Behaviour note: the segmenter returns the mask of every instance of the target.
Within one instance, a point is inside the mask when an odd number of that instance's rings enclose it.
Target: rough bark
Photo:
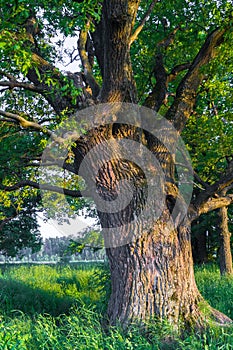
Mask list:
[[[136,0],[126,1],[112,1],[104,1],[102,15],[101,23],[98,28],[100,37],[102,38],[101,43],[103,44],[102,49],[104,53],[103,61],[101,65],[103,73],[103,83],[100,95],[100,102],[117,102],[122,101],[137,102],[137,96],[135,83],[133,77],[130,54],[130,41],[137,11],[140,1]]]
[[[203,301],[195,284],[190,239],[190,223],[187,218],[179,227],[174,227],[170,219],[169,203],[167,202],[160,218],[148,227],[142,227],[139,221],[134,227],[134,236],[139,237],[133,241],[123,246],[107,247],[107,254],[110,264],[112,291],[108,308],[108,314],[110,323],[114,324],[119,321],[125,326],[134,321],[142,321],[151,317],[167,318],[175,325],[180,321],[190,325],[201,326],[204,322],[199,304]],[[103,85],[100,95],[101,102],[129,101],[135,102],[136,98],[135,85],[133,79],[129,51],[129,35],[132,31],[132,24],[138,2],[128,2],[128,9],[124,8],[126,2],[109,1],[108,3],[104,2],[103,15],[99,29],[105,37],[104,48],[104,65],[102,62],[103,80]],[[194,102],[193,95],[197,89],[201,80],[198,74],[199,68],[203,63],[208,61],[208,57],[203,59],[205,52],[201,52],[201,58],[197,57],[178,93],[175,109],[170,111],[174,116],[175,120],[178,120],[177,113],[184,113],[186,117],[191,113],[191,108]],[[144,193],[140,191],[140,182],[137,181],[138,173],[134,173],[131,168],[127,174],[139,184],[139,189],[134,198],[134,204],[130,206],[121,214],[103,214],[99,211],[99,217],[103,228],[119,227],[118,236],[126,236],[132,233],[125,230],[121,231],[121,225],[132,218],[136,207],[144,203]],[[99,177],[101,190],[110,197],[114,195],[114,187],[115,181],[119,181],[124,175],[120,174],[120,165],[116,166],[110,162]],[[173,177],[170,156],[165,159],[160,159],[163,164],[167,162],[170,181]],[[219,317],[215,314],[215,319],[221,320],[222,323],[229,322],[228,318],[223,316]],[[160,158],[161,154],[154,149],[151,143],[151,150]],[[207,50],[211,51],[215,47],[215,43],[211,43],[211,50],[208,45]],[[181,107],[181,98],[189,102]],[[151,208],[157,205],[156,201],[151,204]],[[131,10],[129,4],[134,5]],[[128,134],[132,132],[129,127]],[[107,236],[104,241],[109,241]],[[169,194],[164,192],[165,197]],[[179,123],[183,124],[183,119]]]
[[[130,321],[137,321],[139,322],[154,316],[168,319],[172,324],[177,325],[179,321],[189,324],[194,324],[201,323],[201,314],[199,310],[199,304],[202,299],[197,289],[193,273],[191,248],[188,229],[188,225],[181,227],[177,230],[173,227],[172,223],[165,228],[164,222],[169,223],[169,214],[164,212],[163,216],[159,221],[154,224],[150,231],[144,232],[138,241],[123,247],[111,248],[107,250],[112,276],[112,292],[109,304],[108,312],[110,320],[113,324],[118,319],[122,324],[126,324]]]
[[[156,156],[165,172],[167,184],[163,190],[165,205],[159,218],[153,220],[153,209],[159,205],[158,198],[154,198],[150,204],[152,210],[148,223],[138,220],[131,226],[127,226],[142,207],[147,199],[144,184],[145,177],[133,163],[123,161],[116,148],[115,153],[116,157],[99,168],[97,162],[98,154],[93,154],[89,168],[85,171],[84,175],[88,188],[96,190],[103,199],[110,201],[117,195],[117,183],[126,178],[134,184],[133,201],[123,210],[116,213],[104,213],[97,208],[107,247],[106,251],[110,264],[112,290],[108,308],[109,323],[114,324],[120,321],[124,327],[133,321],[141,322],[152,317],[165,318],[177,326],[179,322],[194,326],[202,326],[204,322],[200,307],[203,300],[195,284],[190,238],[190,221],[187,217],[176,227],[170,215],[174,203],[177,199],[177,190],[173,193],[170,189],[176,186],[174,182],[174,168],[172,163],[173,155],[169,154],[152,138],[143,132],[139,137],[135,127],[123,125],[117,125],[113,124],[89,130],[88,135],[77,141],[77,147],[74,151],[75,157],[76,171],[79,172],[79,165],[89,151],[110,138],[125,138],[141,141],[145,139],[148,147]],[[98,97],[100,102],[137,102],[137,95],[132,70],[129,50],[133,31],[133,27],[139,1],[127,1],[105,0],[103,4],[101,20],[92,36],[103,79],[103,84]],[[199,76],[199,68],[209,60],[217,43],[217,39],[213,42],[206,41],[199,56],[197,56],[180,86],[176,100],[169,113],[176,125],[183,125],[183,119],[179,119],[181,115],[189,116],[195,99],[195,94],[201,80]],[[210,307],[210,315],[223,323],[231,321],[217,312],[212,312]],[[117,244],[119,237],[124,239],[128,237],[134,237],[126,245]],[[115,229],[116,237],[109,237],[109,228]],[[216,36],[222,37],[223,32],[216,32]],[[162,62],[162,57],[158,56],[158,63]],[[160,105],[164,96],[159,99]],[[159,82],[159,70],[157,76]]]
[[[161,204],[156,196],[150,203],[151,209],[149,220],[141,222],[140,218],[132,225],[126,225],[133,221],[134,215],[139,213],[147,198],[144,183],[145,179],[142,172],[133,164],[122,160],[121,155],[116,147],[115,159],[101,165],[96,162],[98,154],[94,152],[89,166],[84,173],[84,177],[89,188],[95,188],[103,199],[109,201],[113,200],[117,194],[117,185],[121,180],[126,179],[134,184],[133,201],[123,210],[112,213],[105,213],[100,210],[98,211],[100,222],[102,226],[106,245],[106,250],[110,265],[112,290],[108,308],[109,323],[114,324],[119,322],[125,327],[132,322],[143,322],[148,319],[155,317],[168,319],[177,328],[179,323],[187,326],[202,327],[205,321],[201,311],[201,306],[204,302],[196,286],[194,275],[190,236],[190,220],[186,217],[178,226],[174,225],[175,218],[171,219],[172,203],[177,200],[175,190],[171,191],[170,187],[174,188],[177,186],[172,181],[173,177],[170,173],[174,171],[172,167],[167,167],[167,183],[164,189],[164,196],[167,200],[159,218],[153,218],[154,209]],[[77,166],[94,147],[110,138],[121,138],[136,139],[137,135],[135,128],[119,124],[117,128],[101,128],[89,131],[88,135],[78,142],[75,152]],[[225,323],[230,322],[228,318],[213,310],[209,307],[209,318],[217,322]],[[158,158],[161,157],[161,164],[167,159],[159,153],[159,144],[156,149],[154,142],[152,151],[156,153]],[[114,229],[115,236],[109,234],[109,229]],[[118,244],[123,241],[129,237],[127,244]],[[127,192],[127,186],[123,189]],[[97,178],[93,175],[98,173]]]

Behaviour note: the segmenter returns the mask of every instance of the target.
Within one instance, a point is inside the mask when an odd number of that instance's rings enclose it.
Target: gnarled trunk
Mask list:
[[[167,172],[163,182],[158,175],[158,170],[145,160],[141,167],[125,157],[124,153],[117,142],[123,139],[127,146],[140,137],[143,142],[147,143],[142,130],[124,124],[115,126],[107,124],[89,131],[88,135],[77,141],[76,158],[77,167],[83,159],[86,164],[82,170],[82,175],[95,200],[100,221],[103,231],[107,254],[110,266],[112,291],[108,307],[108,314],[110,323],[115,325],[118,321],[125,327],[132,322],[141,322],[154,317],[167,319],[178,328],[179,323],[188,326],[202,327],[205,322],[200,306],[204,301],[197,288],[194,276],[190,230],[191,224],[186,214],[182,218],[178,218],[182,210],[182,199],[175,195],[179,192],[174,179],[174,168],[171,156],[164,156],[165,152],[159,152],[162,146],[158,143],[156,157],[162,164],[160,170],[164,168]],[[155,179],[156,191],[149,195],[152,188],[144,174],[145,167],[153,169],[151,173]],[[224,323],[231,321],[226,317],[209,307],[211,319]],[[125,203],[117,202],[117,198],[122,192],[126,193],[126,197],[122,197]],[[135,149],[133,156],[137,161],[140,157]],[[174,209],[179,200],[180,210]],[[156,152],[155,145],[150,152]],[[127,143],[123,136],[127,136]],[[109,161],[109,154],[113,156]]]
[[[142,113],[142,123],[134,123],[135,109],[132,114],[129,109],[120,111],[120,122],[117,114],[120,108],[116,103],[116,110],[111,102],[137,102],[137,97],[130,59],[130,48],[132,32],[139,1],[135,0],[126,1],[106,0],[103,3],[102,18],[92,36],[103,80],[103,84],[97,100],[103,103],[109,103],[109,108],[99,107],[98,123],[93,123],[87,134],[77,141],[77,149],[74,148],[76,172],[80,174],[79,167],[81,162],[87,159],[87,166],[83,168],[81,173],[96,203],[99,217],[103,230],[107,254],[110,264],[112,288],[108,309],[110,323],[114,324],[119,321],[125,326],[134,321],[140,322],[155,316],[167,319],[178,326],[179,321],[197,326],[204,323],[199,303],[203,300],[195,284],[190,238],[190,223],[186,215],[180,220],[183,199],[179,197],[178,181],[175,181],[174,156],[177,140],[176,130],[164,123],[164,129],[158,130],[161,134],[151,135],[151,129],[142,127],[143,122],[148,116]],[[195,103],[195,92],[200,82],[199,67],[207,61],[205,54],[209,57],[209,52],[215,45],[214,41],[208,40],[201,53],[195,60],[187,77],[181,83],[176,103],[170,110],[169,120],[176,120],[182,114],[182,122],[175,126],[180,130]],[[143,147],[136,149],[136,143],[141,143],[157,160],[157,168],[144,158]],[[133,157],[121,149],[121,139],[127,147],[127,142],[134,142],[135,149],[131,149]],[[152,197],[146,174],[148,170],[152,186],[159,188]],[[122,189],[127,195],[122,197],[126,202],[125,207],[117,198]],[[214,317],[222,322],[229,321],[228,317],[223,317],[214,311]],[[181,207],[171,216],[178,199]],[[108,110],[110,110],[111,118],[107,121]],[[143,213],[145,205],[150,209]]]

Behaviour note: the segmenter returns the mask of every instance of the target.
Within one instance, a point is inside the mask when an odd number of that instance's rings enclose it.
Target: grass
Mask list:
[[[196,333],[188,334],[181,339],[173,332],[171,326],[164,322],[151,322],[145,332],[134,325],[126,333],[119,327],[103,328],[103,315],[106,309],[106,303],[109,292],[109,282],[107,268],[101,265],[92,265],[87,267],[80,265],[76,267],[24,266],[7,268],[0,276],[0,350],[35,350],[39,349],[64,350],[80,350],[85,349],[92,350],[123,350],[140,349],[145,350],[168,349],[212,349],[233,349],[233,328],[211,328],[203,335]],[[233,278],[220,278],[218,270],[216,266],[196,268],[196,277],[198,285],[204,297],[216,308],[233,317]]]
[[[199,289],[201,293],[210,304],[215,308],[221,311],[227,315],[233,320],[233,277],[221,277],[217,265],[212,265],[204,266],[197,268],[195,274],[197,284]]]

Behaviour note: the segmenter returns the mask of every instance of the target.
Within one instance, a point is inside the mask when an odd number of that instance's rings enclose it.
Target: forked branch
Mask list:
[[[216,47],[222,43],[224,39],[224,35],[228,29],[228,27],[223,28],[218,28],[211,32],[206,39],[192,63],[187,73],[180,83],[177,89],[176,97],[172,105],[169,109],[165,116],[167,119],[172,121],[174,126],[177,130],[177,131],[181,132],[187,120],[191,114],[195,103],[197,91],[202,81],[204,76],[201,72],[201,68],[208,63],[215,55],[216,51]]]
[[[154,0],[150,5],[144,17],[139,25],[136,29],[134,33],[132,35],[130,39],[130,46],[138,37],[138,36],[142,30],[146,22],[149,18],[155,6],[155,5],[158,1],[159,0]]]
[[[180,72],[181,72],[190,68],[191,64],[188,62],[186,63],[180,64],[174,67],[168,75],[168,82],[170,82],[174,80]]]
[[[221,197],[217,197],[211,198],[207,201],[199,206],[197,210],[193,210],[193,206],[190,207],[190,217],[192,221],[196,219],[202,214],[204,214],[220,208],[226,207],[232,204],[233,204],[233,195],[231,194]]]
[[[190,206],[190,211],[189,209],[190,217],[193,220],[202,214],[217,209],[227,206],[233,203],[233,194],[227,194],[233,187],[233,174],[232,170],[233,162],[232,160],[229,164],[225,174],[215,183],[205,188],[205,190],[201,191],[200,194],[195,197]]]

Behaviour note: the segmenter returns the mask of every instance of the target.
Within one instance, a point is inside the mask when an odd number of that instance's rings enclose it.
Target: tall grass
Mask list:
[[[196,268],[195,275],[197,284],[199,289],[201,293],[210,304],[215,308],[221,311],[227,315],[233,320],[233,278],[227,276],[221,277],[217,265],[203,265],[202,267]]]
[[[206,350],[225,349],[233,349],[233,328],[211,328],[203,335],[195,333],[186,335],[181,339],[173,332],[172,327],[165,322],[151,322],[145,331],[133,324],[126,333],[119,327],[104,328],[104,316],[109,290],[109,273],[105,266],[91,266],[87,269],[82,267],[59,267],[39,266],[8,268],[0,277],[0,293],[1,297],[0,310],[0,349],[37,350],[41,349],[62,350],[87,350],[109,350],[122,349],[126,350],[186,349],[202,349]],[[233,313],[232,297],[233,287],[233,279],[221,279],[216,267],[203,267],[196,270],[197,283],[203,294],[213,306],[229,315]]]

